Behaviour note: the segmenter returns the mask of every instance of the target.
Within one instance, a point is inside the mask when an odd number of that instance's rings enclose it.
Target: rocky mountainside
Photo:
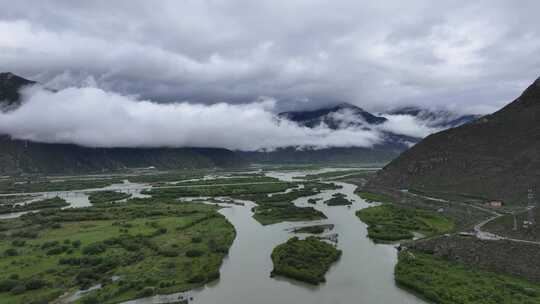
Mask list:
[[[71,144],[57,144],[37,143],[13,139],[6,135],[0,135],[0,174],[35,173],[70,173],[93,172],[120,169],[128,167],[147,167],[152,166],[161,169],[209,168],[214,167],[233,167],[246,165],[245,161],[236,153],[226,149],[214,148],[95,148],[83,147]],[[36,83],[10,73],[0,73],[0,111],[8,111],[17,107],[20,100],[19,89],[26,85],[31,85]]]
[[[525,204],[528,188],[534,188],[538,193],[540,184],[540,77],[522,93],[517,99],[494,114],[485,116],[472,123],[430,135],[390,163],[371,180],[367,187],[408,188],[442,195],[450,193],[492,199],[500,199],[508,203]]]

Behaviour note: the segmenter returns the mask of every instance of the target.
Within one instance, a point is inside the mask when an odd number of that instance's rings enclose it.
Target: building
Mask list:
[[[487,202],[484,204],[488,207],[493,208],[499,208],[503,207],[504,203],[501,201],[494,200],[492,201]]]

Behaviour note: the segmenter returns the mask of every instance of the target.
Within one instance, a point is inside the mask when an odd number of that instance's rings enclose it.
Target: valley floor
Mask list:
[[[185,301],[202,303],[222,300],[233,303],[270,303],[294,299],[298,303],[311,303],[322,298],[327,302],[347,303],[354,298],[371,303],[425,303],[424,298],[438,303],[475,303],[474,299],[483,298],[485,303],[495,303],[514,294],[512,303],[540,303],[538,286],[540,269],[531,263],[539,260],[540,250],[532,230],[508,232],[509,218],[478,205],[453,202],[421,194],[394,190],[362,192],[350,183],[362,186],[375,171],[371,168],[266,168],[249,171],[179,171],[80,176],[17,178],[5,177],[0,182],[0,209],[7,211],[0,216],[0,269],[0,303],[38,303],[42,300],[55,300],[60,303],[120,303],[141,304]],[[485,286],[495,284],[498,290],[492,297],[484,297]],[[439,280],[442,267],[453,274],[451,281]],[[296,280],[320,284],[315,292]],[[500,239],[477,239],[490,232]],[[394,283],[415,292],[408,295]],[[394,246],[402,243],[398,260]],[[511,238],[524,238],[529,242],[513,242]],[[490,278],[492,272],[499,273],[493,283]],[[463,283],[470,276],[477,278],[472,282]]]

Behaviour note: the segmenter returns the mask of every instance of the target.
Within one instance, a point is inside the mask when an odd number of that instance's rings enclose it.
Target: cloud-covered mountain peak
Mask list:
[[[307,127],[313,128],[323,124],[332,129],[342,129],[350,127],[359,127],[363,126],[367,128],[371,125],[376,125],[384,123],[387,119],[383,117],[377,116],[354,105],[347,103],[341,103],[336,105],[308,111],[297,111],[283,112],[279,114],[279,117],[287,119]]]
[[[445,129],[459,126],[463,124],[468,123],[482,116],[481,115],[469,114],[461,114],[444,108],[434,109],[424,108],[416,106],[405,106],[389,111],[386,115],[410,116],[422,124],[431,128]]]

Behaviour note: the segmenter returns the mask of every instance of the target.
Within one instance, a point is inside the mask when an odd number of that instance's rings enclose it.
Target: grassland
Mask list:
[[[221,178],[198,180],[181,181],[176,185],[180,186],[199,185],[217,185],[224,184],[228,185],[231,184],[254,183],[269,183],[278,182],[280,181],[276,178],[266,176],[257,174],[250,174],[250,175]]]
[[[323,213],[311,207],[298,207],[293,204],[293,201],[301,197],[310,196],[318,194],[323,190],[334,189],[340,187],[330,183],[319,183],[313,182],[305,183],[303,188],[298,188],[299,183],[285,182],[271,182],[271,183],[206,186],[170,188],[157,188],[142,192],[162,199],[175,199],[181,197],[202,197],[225,196],[239,199],[250,200],[258,204],[253,210],[254,214],[253,217],[263,225],[273,224],[285,221],[305,221],[322,219],[327,218]],[[293,190],[285,193],[285,190],[293,188]]]
[[[8,204],[0,205],[0,214],[10,213],[15,212],[38,210],[53,208],[57,208],[64,207],[70,205],[64,199],[57,197],[52,198],[40,200],[28,203],[20,204]]]
[[[329,189],[336,189],[338,186],[326,183],[312,183],[306,183],[302,189],[295,189],[287,193],[281,193],[269,195],[260,195],[248,197],[249,199],[255,201],[258,205],[253,210],[254,213],[253,217],[262,224],[265,225],[273,224],[285,221],[306,221],[323,219],[327,218],[323,213],[311,207],[298,207],[293,204],[293,201],[299,198],[319,194],[321,191]]]
[[[116,191],[99,191],[95,192],[91,192],[88,197],[90,202],[94,205],[97,205],[109,203],[130,198],[132,195],[128,193],[124,193]]]
[[[348,175],[346,176],[359,175],[364,175],[368,174],[365,172],[371,172],[364,170],[353,169],[349,170],[340,170],[327,172],[316,174],[309,174],[303,177],[298,177],[298,179],[313,180],[321,180],[337,178],[343,176]]]
[[[274,268],[271,274],[273,276],[278,275],[316,285],[325,282],[325,275],[331,265],[339,259],[342,252],[331,245],[314,237],[309,237],[302,241],[298,237],[293,237],[283,244],[278,245],[273,251],[271,257],[273,262]]]
[[[17,181],[13,180],[3,181],[0,182],[0,193],[20,193],[43,192],[78,190],[96,188],[101,188],[116,183],[122,182],[121,179],[111,178],[106,179],[73,179],[54,181],[45,180],[29,181]]]
[[[365,191],[357,191],[356,194],[366,201],[369,202],[392,203],[393,202],[392,198],[383,194]]]
[[[525,280],[495,273],[477,270],[468,266],[440,259],[428,254],[408,250],[400,252],[397,264],[395,268],[395,280],[400,286],[413,291],[434,303],[447,304],[527,304],[540,303],[540,285],[531,283]]]
[[[295,228],[291,231],[294,233],[302,233],[317,234],[321,234],[327,230],[331,230],[334,228],[334,224],[322,224],[320,225],[316,225],[301,227]]]
[[[89,294],[81,301],[85,303],[112,303],[157,293],[171,293],[194,288],[219,277],[219,268],[235,236],[234,228],[223,216],[216,212],[217,207],[203,204],[178,203],[160,199],[133,199],[124,204],[96,206],[82,209],[48,210],[0,222],[0,254],[0,304],[29,303],[42,303],[53,300],[65,292],[71,292],[101,283],[103,288]],[[118,276],[118,280],[112,282],[112,276]]]
[[[216,196],[227,196],[240,199],[245,198],[257,197],[259,196],[277,192],[281,192],[298,185],[295,183],[279,182],[277,183],[258,184],[244,185],[224,185],[212,186],[190,187],[160,188],[156,188],[149,190],[143,191],[144,194],[152,195],[154,197],[174,199],[181,197]]]
[[[389,204],[383,204],[383,205],[371,207],[359,210],[356,214],[360,219],[368,225],[368,236],[375,241],[394,241],[414,238],[413,232],[418,232],[424,235],[431,235],[440,234],[451,230],[454,226],[453,221],[447,218],[433,212],[417,209],[397,206]]]
[[[253,209],[254,213],[253,218],[263,225],[267,225],[274,224],[286,221],[308,221],[326,219],[326,216],[321,212],[312,207],[298,207],[290,203],[283,202],[285,203],[278,203],[266,204],[262,206],[258,206]]]

